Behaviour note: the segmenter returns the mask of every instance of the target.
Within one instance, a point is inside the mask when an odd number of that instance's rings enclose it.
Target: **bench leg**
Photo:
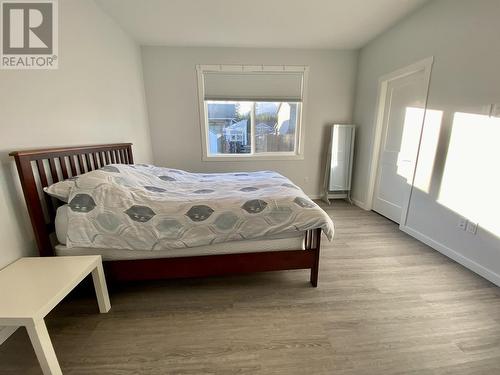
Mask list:
[[[26,326],[30,339],[39,362],[44,375],[62,375],[62,373],[45,324],[43,319],[38,320],[34,320],[33,323]]]
[[[98,303],[99,309],[101,313],[107,313],[111,307],[107,287],[104,273],[102,264],[100,261],[97,266],[92,272],[92,277]]]

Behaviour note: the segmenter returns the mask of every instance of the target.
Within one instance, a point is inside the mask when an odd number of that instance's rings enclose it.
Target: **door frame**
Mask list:
[[[433,56],[424,59],[380,77],[378,81],[378,93],[374,125],[372,156],[369,174],[367,199],[365,203],[365,207],[368,211],[373,209],[373,201],[377,176],[381,146],[385,109],[388,96],[388,84],[392,81],[423,71],[425,81],[426,93],[424,101],[424,113],[420,133],[420,138],[418,144],[419,151],[427,106],[432,68],[434,60]],[[415,176],[416,164],[418,157],[418,151],[411,167],[411,186],[404,198],[400,227],[405,227],[411,194],[412,189]]]

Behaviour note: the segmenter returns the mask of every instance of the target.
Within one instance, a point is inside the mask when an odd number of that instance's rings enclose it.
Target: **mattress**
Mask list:
[[[148,250],[184,249],[232,241],[267,239],[271,236],[289,237],[291,232],[296,233],[321,228],[329,240],[333,239],[334,227],[331,218],[298,187],[285,177],[273,171],[234,173],[214,173],[204,174],[142,164],[132,165],[115,164],[107,166],[52,185],[46,191],[60,199],[65,198],[70,208],[67,212],[68,221],[65,246],[69,248]],[[57,189],[62,182],[67,188]]]
[[[147,251],[141,250],[81,248],[69,248],[60,244],[55,247],[56,255],[61,256],[90,255],[101,255],[104,260],[121,260],[144,259],[169,258],[210,255],[233,254],[241,253],[262,252],[304,249],[304,242],[303,237],[294,237],[290,238],[265,240],[243,241],[236,241],[220,243],[215,245],[208,245],[191,248]]]
[[[55,220],[56,235],[59,243],[55,248],[56,255],[61,256],[90,255],[101,255],[104,260],[121,260],[144,259],[169,258],[210,255],[276,251],[304,249],[304,232],[298,232],[291,233],[286,236],[273,236],[268,238],[256,240],[248,240],[224,242],[212,245],[207,245],[188,248],[161,250],[138,250],[116,249],[84,248],[74,247],[68,249],[65,245],[68,222],[67,213],[68,205],[64,205],[58,208]]]

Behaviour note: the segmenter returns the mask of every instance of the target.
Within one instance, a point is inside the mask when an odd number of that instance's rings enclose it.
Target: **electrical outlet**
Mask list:
[[[465,231],[467,228],[468,220],[464,217],[460,217],[458,223],[458,228]]]
[[[466,226],[466,231],[470,233],[475,235],[477,232],[477,228],[478,224],[473,222],[469,221]]]

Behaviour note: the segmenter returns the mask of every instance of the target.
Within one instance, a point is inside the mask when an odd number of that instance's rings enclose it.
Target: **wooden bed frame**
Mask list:
[[[56,209],[62,203],[43,192],[43,188],[53,183],[111,164],[133,164],[132,143],[112,144],[54,148],[10,152],[15,159],[22,187],[40,256],[54,256],[56,241],[54,224]],[[300,269],[310,269],[310,281],[313,286],[317,287],[320,250],[321,229],[315,229],[305,232],[305,249],[215,255],[133,260],[121,260],[105,261],[104,265],[108,279],[119,281],[212,276],[281,270]]]

